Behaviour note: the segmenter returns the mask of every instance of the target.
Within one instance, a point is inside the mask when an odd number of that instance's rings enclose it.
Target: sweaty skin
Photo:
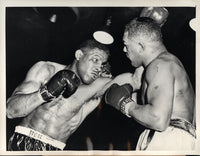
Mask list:
[[[38,131],[55,139],[65,143],[68,138],[78,127],[85,118],[100,102],[100,98],[92,99],[91,97],[101,89],[111,78],[99,78],[94,81],[88,85],[83,85],[79,86],[75,93],[67,99],[63,98],[62,95],[50,102],[45,103],[38,91],[41,85],[45,84],[54,74],[60,70],[69,68],[63,65],[57,63],[49,62],[44,62],[42,61],[35,64],[29,71],[26,78],[22,84],[17,87],[12,96],[8,99],[7,104],[7,115],[9,118],[24,117],[23,121],[19,124],[21,125]],[[20,98],[24,98],[23,102],[19,102]]]
[[[193,89],[188,76],[181,62],[173,55],[167,52],[163,52],[147,66],[145,73],[144,71],[144,76],[142,88],[142,104],[146,105],[146,107],[141,107],[138,105],[134,108],[130,109],[131,115],[134,111],[135,117],[140,117],[140,122],[151,128],[155,128],[160,129],[159,126],[157,128],[155,124],[150,123],[154,121],[160,122],[164,127],[162,129],[168,126],[170,119],[174,119],[179,118],[184,119],[193,124],[194,109],[195,105],[195,97]],[[137,109],[144,112],[140,115],[136,113]],[[150,109],[148,112],[148,108]]]
[[[106,89],[114,83],[121,85],[128,83],[132,85],[133,89],[132,99],[135,101],[130,104],[128,111],[130,116],[131,116],[140,123],[145,126],[156,130],[161,131],[165,130],[169,125],[170,119],[178,119],[176,118],[184,119],[191,123],[195,124],[195,97],[193,89],[188,76],[181,62],[173,55],[167,52],[162,52],[159,56],[152,60],[145,69],[141,66],[136,69],[134,74],[130,73],[125,73],[117,76],[111,81],[107,83],[105,89]],[[137,103],[136,95],[139,88],[141,91],[141,97],[142,103]]]

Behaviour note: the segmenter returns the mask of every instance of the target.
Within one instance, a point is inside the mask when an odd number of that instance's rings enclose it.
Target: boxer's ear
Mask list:
[[[76,60],[79,60],[83,55],[83,53],[80,49],[75,52],[75,56]]]

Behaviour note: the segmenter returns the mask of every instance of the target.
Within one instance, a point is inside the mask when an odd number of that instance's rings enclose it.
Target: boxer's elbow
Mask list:
[[[15,118],[15,115],[13,114],[15,114],[13,110],[9,108],[6,109],[6,114],[7,118],[11,119]]]
[[[7,118],[12,119],[17,118],[24,117],[28,114],[23,113],[22,114],[20,110],[7,110],[6,113]]]
[[[153,123],[152,128],[156,130],[156,131],[160,131],[161,132],[166,130],[169,124],[168,123],[164,118],[165,117],[159,116],[158,115]]]
[[[161,132],[166,130],[167,129],[167,125],[165,124],[158,124],[155,126],[155,130],[160,131]]]
[[[11,119],[15,118],[15,112],[17,111],[15,111],[12,98],[10,97],[7,101],[6,110],[6,114],[7,118]]]
[[[24,116],[26,115],[22,115],[22,110],[18,108],[15,108],[9,105],[8,105],[6,109],[6,114],[7,118],[12,119]]]

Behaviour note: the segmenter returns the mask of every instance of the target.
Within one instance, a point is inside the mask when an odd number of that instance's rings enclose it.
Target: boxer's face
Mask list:
[[[95,80],[99,77],[99,75],[102,71],[102,64],[104,64],[108,59],[108,55],[103,51],[98,49],[94,49],[84,53],[83,54],[77,62],[77,68],[79,76],[82,79],[83,83],[88,84],[92,83]]]
[[[141,61],[141,56],[140,52],[141,48],[136,40],[128,38],[128,32],[125,32],[123,37],[124,45],[123,51],[125,52],[127,57],[130,59],[132,66],[137,67],[139,67],[140,66],[142,62]]]

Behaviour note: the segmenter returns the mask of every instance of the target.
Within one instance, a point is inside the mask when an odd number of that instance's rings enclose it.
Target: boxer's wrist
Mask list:
[[[56,97],[52,95],[48,90],[46,86],[47,85],[44,85],[40,87],[39,92],[41,96],[41,98],[45,101],[43,102],[48,102],[54,100],[52,99]]]
[[[129,115],[129,109],[131,105],[134,101],[134,100],[129,97],[129,98],[124,99],[121,103],[120,107],[120,111],[125,115],[130,118],[132,117]]]

